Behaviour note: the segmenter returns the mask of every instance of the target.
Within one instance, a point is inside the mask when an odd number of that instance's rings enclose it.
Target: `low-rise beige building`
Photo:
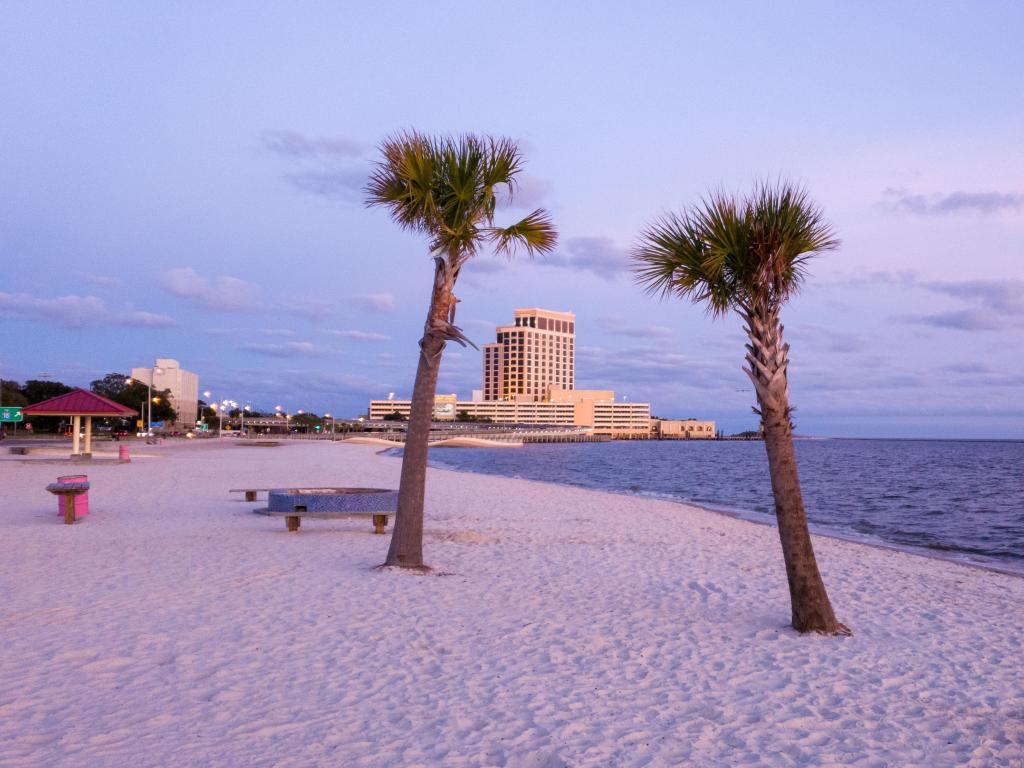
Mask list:
[[[434,419],[438,421],[454,421],[460,418],[503,424],[551,425],[589,428],[597,435],[606,435],[620,439],[645,439],[650,437],[650,405],[643,403],[615,403],[613,391],[599,390],[563,390],[552,388],[547,399],[539,401],[525,399],[480,401],[459,401],[454,394],[435,396]],[[403,419],[408,419],[411,408],[411,400],[371,400],[369,414],[370,420],[379,420],[396,413]]]
[[[712,421],[701,421],[694,419],[677,420],[657,419],[651,419],[651,438],[658,439],[712,439],[716,437],[716,423]]]

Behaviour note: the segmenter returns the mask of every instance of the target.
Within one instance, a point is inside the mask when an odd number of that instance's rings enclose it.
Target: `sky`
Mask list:
[[[433,273],[425,240],[364,205],[362,187],[381,141],[398,130],[506,135],[520,142],[525,164],[519,195],[498,216],[509,223],[537,205],[549,210],[561,237],[556,253],[535,259],[479,256],[460,275],[458,323],[478,345],[488,342],[519,306],[577,313],[576,388],[611,389],[631,402],[650,402],[655,416],[715,419],[728,433],[756,427],[753,392],[742,370],[744,340],[738,318],[710,319],[699,305],[646,296],[630,275],[629,252],[643,226],[665,211],[679,211],[714,190],[742,193],[760,179],[787,178],[805,185],[842,238],[842,248],[813,260],[805,288],[782,312],[791,351],[790,388],[798,434],[859,437],[1024,438],[1024,4],[991,2],[286,3],[6,3],[0,28],[0,377],[19,380],[48,377],[75,384],[174,357],[219,399],[350,416],[365,412],[370,398],[410,395]],[[448,345],[438,391],[468,397],[482,377],[479,351]]]

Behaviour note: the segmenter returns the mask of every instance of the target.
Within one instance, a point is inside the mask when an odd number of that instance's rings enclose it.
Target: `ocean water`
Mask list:
[[[815,532],[965,561],[1024,574],[1024,441],[954,441],[813,439],[795,442],[807,515]],[[681,501],[767,523],[775,521],[765,449],[761,442],[723,441],[617,441],[606,443],[528,445],[516,450],[441,448],[431,450],[431,463],[439,467],[578,486],[593,489]]]

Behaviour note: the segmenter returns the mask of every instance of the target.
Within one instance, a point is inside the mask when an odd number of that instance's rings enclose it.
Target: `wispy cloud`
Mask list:
[[[904,320],[934,327],[970,331],[994,331],[1024,325],[1024,280],[974,280],[961,282],[922,281],[917,283],[920,288],[956,299],[967,305],[963,308],[942,312],[904,316]]]
[[[297,158],[322,157],[357,157],[364,153],[368,147],[363,143],[346,137],[326,137],[312,138],[294,131],[282,130],[267,130],[260,135],[265,148],[274,153],[288,157]]]
[[[1005,211],[1016,211],[1024,207],[1024,193],[991,191],[977,192],[954,191],[950,193],[916,194],[900,188],[889,188],[884,191],[884,197],[880,205],[889,210],[920,215],[948,215],[960,213],[973,213],[990,214]]]
[[[349,301],[358,306],[376,312],[383,313],[392,312],[396,307],[394,295],[390,293],[376,293],[374,294],[364,294],[351,297]]]
[[[497,197],[499,208],[513,208],[531,210],[544,205],[552,190],[551,183],[544,179],[527,175],[522,175],[518,179],[514,192],[510,195],[506,187],[502,187]]]
[[[315,321],[322,320],[334,314],[334,306],[328,302],[312,300],[304,297],[299,300],[291,302],[282,302],[273,306],[278,311]]]
[[[176,321],[166,315],[136,310],[115,311],[108,308],[103,300],[94,296],[68,295],[56,298],[39,298],[26,293],[12,294],[0,292],[0,315],[66,327],[83,327],[105,325],[131,326],[153,328],[174,326]]]
[[[330,350],[316,345],[310,342],[296,342],[270,343],[248,343],[243,345],[242,349],[254,353],[271,357],[282,358],[305,357],[324,357],[330,354]]]
[[[79,281],[100,287],[105,287],[116,288],[124,286],[124,281],[117,277],[101,275],[82,271],[74,272],[74,277]]]
[[[259,288],[253,283],[235,277],[225,276],[210,278],[200,275],[192,267],[179,267],[164,272],[161,278],[161,286],[171,294],[189,301],[198,307],[221,311],[245,311],[253,309],[257,306]]]
[[[343,168],[296,172],[283,173],[283,178],[294,187],[304,192],[336,200],[351,201],[358,198],[367,178],[367,173],[365,169]]]
[[[598,327],[606,333],[611,335],[640,338],[664,338],[672,335],[672,329],[666,326],[656,325],[633,325],[619,315],[606,315],[597,318]]]
[[[612,239],[605,236],[569,238],[558,252],[538,259],[537,263],[542,265],[590,272],[604,279],[612,280],[628,271],[628,255],[626,250],[616,245]]]
[[[272,130],[263,132],[261,137],[263,145],[267,150],[285,159],[291,167],[281,175],[286,182],[300,191],[334,200],[350,202],[358,200],[369,173],[369,167],[365,155],[368,148],[365,143],[345,137],[311,138],[295,131]]]
[[[1024,325],[1024,280],[980,280],[946,281],[926,280],[911,272],[894,273],[886,272],[875,272],[835,282],[845,288],[869,289],[884,287],[898,288],[902,292],[916,291],[940,295],[959,303],[961,306],[932,312],[901,314],[894,318],[898,321],[937,328],[967,331],[990,331],[1016,327]]]
[[[376,342],[387,341],[390,337],[384,334],[357,330],[330,330],[325,332],[326,334],[336,338],[353,341],[362,342]]]

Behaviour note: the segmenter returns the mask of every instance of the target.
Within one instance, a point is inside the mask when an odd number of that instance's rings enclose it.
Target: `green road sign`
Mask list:
[[[21,407],[0,407],[0,422],[22,422],[24,419]]]

